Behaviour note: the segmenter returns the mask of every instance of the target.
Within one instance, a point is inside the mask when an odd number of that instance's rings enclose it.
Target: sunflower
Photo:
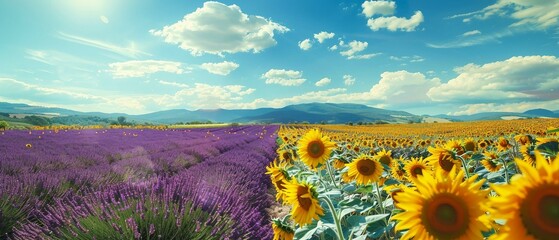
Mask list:
[[[475,141],[471,138],[467,138],[463,143],[464,147],[464,150],[468,152],[473,152],[477,150],[477,145]]]
[[[27,148],[32,148],[32,144],[29,143],[24,146]]]
[[[278,151],[278,156],[280,160],[284,162],[291,163],[293,162],[293,158],[290,152],[290,151],[283,149]]]
[[[404,181],[406,177],[406,172],[404,167],[405,166],[400,163],[404,161],[402,160],[395,163],[396,166],[392,168],[391,169],[391,174],[393,178],[400,181]]]
[[[479,141],[478,139],[478,147],[481,149],[486,149],[488,147],[489,143],[487,140],[480,139]]]
[[[344,168],[346,163],[343,161],[339,159],[335,159],[333,162],[333,167],[338,170],[340,170]]]
[[[448,140],[450,141],[446,143],[445,148],[454,151],[457,155],[461,155],[465,152],[463,147],[462,146],[461,142],[458,140]]]
[[[502,166],[502,164],[498,164],[493,161],[495,160],[485,159],[483,160],[481,160],[480,163],[490,172],[495,172],[499,171]]]
[[[276,161],[273,161],[266,168],[267,172],[265,173],[271,176],[270,177],[276,189],[276,199],[277,201],[286,199],[285,198],[285,194],[286,184],[289,180],[290,178],[288,173],[287,172],[285,163],[281,163],[278,165]]]
[[[519,143],[521,145],[527,145],[532,143],[533,138],[529,135],[518,135],[514,137],[515,141]]]
[[[532,153],[534,146],[532,145],[521,145],[520,148],[519,152],[522,154],[523,158],[523,160],[529,164],[530,165],[534,166],[536,162],[536,156],[533,154]]]
[[[404,168],[408,178],[409,179],[417,180],[418,175],[423,175],[428,172],[429,172],[429,167],[427,163],[426,159],[420,158],[411,158],[411,160],[407,161]]]
[[[549,162],[536,150],[536,165],[535,167],[519,159],[514,160],[522,173],[513,177],[510,184],[502,185],[491,185],[492,189],[500,196],[491,199],[490,201],[495,218],[506,220],[506,225],[496,234],[495,239],[559,239],[559,160]]]
[[[444,170],[444,172],[448,173],[455,165],[458,169],[462,166],[460,160],[455,159],[455,154],[451,151],[447,149],[439,147],[435,148],[429,146],[428,150],[432,155],[426,158],[425,160],[429,162],[430,165],[435,167],[435,169],[440,169]]]
[[[356,158],[353,162],[347,164],[348,168],[348,175],[353,179],[355,179],[357,184],[367,184],[372,183],[378,181],[383,171],[383,167],[382,164],[371,156],[362,154]]]
[[[324,164],[327,159],[329,158],[332,151],[336,145],[335,143],[330,141],[328,136],[323,136],[321,132],[317,129],[313,129],[308,132],[299,140],[297,153],[303,162],[308,166],[314,170],[319,164]]]
[[[434,178],[431,174],[419,175],[416,184],[417,190],[406,189],[394,196],[395,206],[403,210],[392,218],[399,221],[395,227],[396,231],[408,230],[402,237],[402,239],[483,239],[482,231],[488,231],[490,227],[490,220],[486,212],[488,208],[485,199],[488,192],[480,189],[485,179],[475,182],[477,174],[463,182],[464,172],[454,166],[448,175],[439,170]]]
[[[498,151],[505,151],[511,147],[511,145],[510,145],[508,140],[503,137],[499,137],[497,144]]]
[[[393,163],[393,159],[391,155],[391,151],[386,151],[384,148],[382,151],[378,152],[375,156],[375,157],[380,163],[384,164],[390,168],[391,168]]]
[[[294,237],[294,229],[288,225],[283,223],[282,221],[278,219],[274,219],[273,221],[272,219],[272,227],[274,234],[274,236],[273,240],[292,240]]]
[[[296,178],[292,181],[287,183],[285,193],[285,200],[292,205],[291,215],[294,221],[301,226],[311,223],[313,219],[318,220],[320,215],[324,215],[323,210],[319,203],[318,199],[318,195],[313,186],[306,183],[299,183]]]

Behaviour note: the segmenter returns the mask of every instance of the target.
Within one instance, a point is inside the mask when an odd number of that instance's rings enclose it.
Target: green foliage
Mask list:
[[[125,125],[126,121],[126,117],[122,116],[119,116],[117,119],[118,124],[121,125]]]
[[[0,238],[12,232],[13,227],[19,222],[23,222],[29,218],[30,213],[31,209],[28,203],[30,201],[29,197],[17,196],[11,196],[4,194],[0,196]]]
[[[5,121],[0,121],[0,129],[2,130],[6,130],[8,127],[9,126],[7,122]]]
[[[34,116],[34,115],[32,116],[25,116],[24,119],[25,120],[29,123],[33,125],[40,126],[47,126],[51,125],[50,119],[45,117],[38,116]]]

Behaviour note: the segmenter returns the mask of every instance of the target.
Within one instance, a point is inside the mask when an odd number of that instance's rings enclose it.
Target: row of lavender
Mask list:
[[[42,238],[73,239],[111,238],[140,239],[161,238],[165,239],[258,238],[271,238],[272,234],[264,208],[270,205],[265,192],[270,183],[263,173],[266,165],[274,158],[275,126],[253,126],[230,128],[174,130],[89,130],[50,132],[36,131],[30,132],[8,131],[0,135],[0,232],[5,237],[16,239]]]

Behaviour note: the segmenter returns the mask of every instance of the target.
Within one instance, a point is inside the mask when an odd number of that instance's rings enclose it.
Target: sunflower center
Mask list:
[[[297,192],[297,198],[298,202],[301,207],[302,208],[307,211],[309,210],[312,204],[312,201],[310,197],[310,194],[307,188],[305,187],[299,186]],[[303,196],[303,195],[308,195],[304,197]]]
[[[453,159],[451,155],[448,153],[441,153],[439,156],[439,164],[442,169],[448,172],[450,172],[452,169],[454,165]]]
[[[466,142],[464,147],[466,151],[474,151],[475,149],[475,143],[470,141]]]
[[[282,155],[283,159],[288,160],[290,160],[291,157],[289,153],[288,152],[284,152]]]
[[[368,176],[375,174],[376,166],[373,160],[369,159],[363,159],[358,162],[357,163],[357,169],[361,175]]]
[[[308,153],[312,158],[317,158],[321,156],[322,156],[325,151],[325,147],[321,140],[316,140],[308,143],[307,147]]]
[[[419,166],[414,166],[411,170],[411,172],[410,170],[412,176],[416,178],[418,174],[419,175],[423,175],[422,174],[423,167]]]
[[[379,161],[383,164],[388,165],[386,166],[390,166],[391,162],[391,160],[392,160],[390,156],[384,155],[383,156],[379,158]]]
[[[523,225],[525,226],[528,233],[534,236],[538,239],[555,239],[559,238],[559,187],[555,185],[551,185],[547,184],[533,189],[526,194],[526,198],[520,205],[520,214]]]
[[[431,200],[425,203],[422,218],[424,225],[431,235],[435,236],[436,239],[455,239],[463,235],[467,231],[469,224],[469,216],[468,207],[464,202],[464,201],[457,196],[443,193],[444,194],[435,195]]]

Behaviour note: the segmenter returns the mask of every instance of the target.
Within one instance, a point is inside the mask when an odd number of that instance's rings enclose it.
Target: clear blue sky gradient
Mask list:
[[[82,111],[120,112],[136,114],[172,109],[283,107],[290,104],[313,102],[356,103],[419,114],[469,114],[487,111],[522,111],[533,108],[559,109],[559,1],[476,0],[384,1],[359,1],[279,0],[207,2],[201,1],[111,0],[19,0],[0,2],[0,101],[59,107]],[[331,38],[314,38],[321,32],[330,33]]]

